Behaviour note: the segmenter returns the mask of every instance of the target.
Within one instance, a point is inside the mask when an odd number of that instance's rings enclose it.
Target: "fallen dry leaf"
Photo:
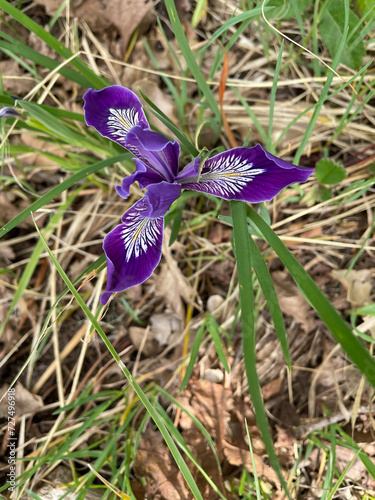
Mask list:
[[[318,226],[306,231],[301,233],[296,237],[305,238],[316,238],[322,236],[322,226]],[[294,246],[300,244],[300,242],[296,241],[292,241],[284,240],[285,245],[289,247]]]
[[[18,382],[15,387],[15,415],[18,417],[28,413],[33,413],[43,408],[44,405],[41,396],[32,393],[27,390],[22,384]],[[6,394],[0,403],[0,417],[6,417],[8,414],[8,400]],[[4,395],[8,389],[8,386],[4,385],[0,389],[0,398]]]
[[[4,192],[0,192],[0,225],[2,226],[18,215],[21,211],[29,206],[29,201],[21,199],[17,199],[14,193],[10,192],[6,192],[2,191]],[[19,223],[18,227],[23,228],[27,228],[34,225],[30,217]]]
[[[297,441],[291,430],[283,428],[283,427],[276,425],[276,431],[277,429],[276,438],[274,444],[275,450],[277,454],[279,460],[282,467],[287,468],[293,466],[294,462],[295,462],[294,447]]]
[[[172,100],[160,87],[160,83],[152,80],[147,76],[134,84],[134,87],[141,90],[152,102],[157,103],[157,105],[171,121],[176,122],[175,111],[175,107]],[[149,114],[149,122],[156,127],[162,133],[168,136],[171,136],[171,130],[157,118],[153,114]]]
[[[151,498],[156,498],[168,500],[190,500],[191,496],[181,473],[172,459],[168,449],[160,434],[156,431],[148,429],[141,437],[137,450],[136,459],[134,464],[134,468],[137,474],[141,476],[147,476],[151,478],[152,482],[149,486],[148,492]]]
[[[194,415],[198,417],[201,422],[212,435],[219,437],[222,427],[223,429],[230,417],[227,407],[227,400],[231,394],[223,385],[200,379],[189,384],[187,389],[179,396],[178,400],[182,403],[184,407]],[[180,419],[180,425],[185,430],[190,429],[194,424],[189,416],[183,412]]]
[[[33,153],[27,153],[23,155],[22,159],[23,163],[30,166],[35,165],[42,167],[43,166],[54,166],[53,170],[48,170],[48,175],[51,175],[59,171],[60,167],[58,164],[51,159],[46,157],[38,152],[38,150],[42,151],[45,153],[50,153],[59,157],[65,157],[66,154],[59,144],[39,139],[28,133],[29,134],[21,134],[21,141],[26,145],[37,151]]]
[[[224,442],[224,446],[223,448],[225,457],[231,465],[238,466],[244,466],[250,473],[254,473],[254,469],[250,452],[248,449],[242,449],[238,447],[232,445],[227,442]],[[258,476],[261,476],[271,482],[280,490],[280,482],[275,472],[271,467],[264,463],[260,456],[253,452],[253,456],[256,470]]]
[[[2,79],[4,90],[11,93],[12,95],[21,96],[25,95],[28,92],[34,87],[34,79],[27,74],[18,64],[14,59],[8,59],[0,62],[0,72],[2,76]]]
[[[262,388],[262,394],[265,401],[269,400],[270,399],[280,393],[280,391],[283,380],[284,377],[279,377],[271,381],[264,386]]]
[[[364,269],[362,270],[350,270],[349,272],[346,270],[336,270],[332,272],[333,277],[339,280],[347,290],[347,300],[355,308],[367,305],[371,303],[370,295],[372,286],[371,281],[371,277],[372,273],[370,269]]]
[[[363,462],[357,457],[352,464],[349,469],[345,474],[346,479],[350,479],[355,482],[357,482],[363,486],[361,487],[371,488],[373,491],[375,488],[375,482],[374,478],[372,478]],[[337,446],[336,451],[336,464],[340,472],[343,472],[349,464],[353,459],[355,455],[354,451],[347,448],[341,446]]]
[[[182,322],[177,315],[173,313],[165,313],[161,314],[154,314],[150,319],[151,327],[148,329],[134,326],[129,328],[129,335],[133,344],[137,350],[142,348],[142,352],[146,357],[158,355],[167,345],[172,344],[181,333]]]
[[[179,268],[177,263],[172,254],[171,249],[168,245],[169,237],[167,230],[164,238],[162,250],[165,261],[162,265],[159,273],[155,279],[155,296],[163,299],[166,305],[170,307],[174,313],[176,313],[183,323],[184,322],[185,316],[185,312],[184,303],[194,305],[193,299],[196,295],[196,291],[192,288],[184,275]]]
[[[282,271],[276,271],[271,274],[274,282],[278,300],[282,311],[285,314],[292,317],[296,323],[301,324],[303,329],[307,334],[316,326],[311,315],[311,309],[309,305],[302,295],[298,288],[286,272]]]
[[[111,25],[115,26],[121,35],[123,48],[125,49],[135,29],[136,29],[153,5],[152,0],[111,0],[107,2],[103,0],[85,0],[82,2],[72,3],[70,9],[70,14],[85,21],[94,32],[101,32],[108,29]],[[44,5],[48,14],[54,16],[61,5],[61,0],[37,0],[37,3]],[[65,16],[65,10],[60,14]]]

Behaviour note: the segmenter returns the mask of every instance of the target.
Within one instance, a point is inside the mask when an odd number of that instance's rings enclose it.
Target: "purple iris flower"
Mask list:
[[[0,110],[0,117],[5,118],[9,118],[20,117],[21,115],[15,108],[7,107],[1,107]]]
[[[137,181],[141,189],[147,188],[144,196],[126,211],[122,217],[122,222],[105,237],[103,246],[107,260],[107,290],[101,297],[101,304],[106,304],[112,293],[121,291],[143,282],[149,278],[161,259],[164,222],[164,217],[173,202],[178,199],[183,189],[198,191],[229,200],[240,200],[254,203],[270,200],[288,185],[299,182],[305,182],[313,171],[313,168],[301,168],[276,157],[264,150],[259,144],[251,148],[240,147],[229,150],[207,159],[202,164],[199,156],[179,171],[179,145],[177,141],[172,142],[159,133],[151,131],[142,109],[142,104],[133,92],[123,87],[115,85],[98,91],[89,89],[84,96],[85,103],[84,107],[86,123],[94,128],[103,136],[115,141],[133,154],[136,168],[134,173],[123,179],[122,184],[116,188],[119,195],[125,199],[129,196],[129,189],[132,183]]]

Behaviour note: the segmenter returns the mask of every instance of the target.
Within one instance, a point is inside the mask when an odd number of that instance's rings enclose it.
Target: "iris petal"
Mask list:
[[[180,149],[179,145],[177,141],[172,142],[162,135],[156,132],[149,130],[145,130],[136,125],[128,134],[126,144],[126,148],[130,151],[147,166],[149,170],[156,173],[161,176],[161,180],[173,182],[178,172],[179,153]]]
[[[86,124],[94,127],[101,135],[110,139],[120,144],[121,146],[126,147],[126,138],[128,133],[136,124],[142,128],[149,128],[147,120],[142,110],[142,104],[136,95],[130,90],[118,85],[110,86],[98,91],[90,89],[86,92],[83,98],[85,102],[84,108]]]
[[[151,185],[143,198],[137,202],[123,214],[122,223],[113,230],[105,237],[103,246],[107,259],[107,288],[101,297],[101,303],[105,305],[112,293],[121,291],[141,283],[150,277],[160,260],[162,251],[164,216],[169,209],[171,204],[180,196],[181,188],[179,184],[161,183]]]
[[[164,179],[159,173],[149,169],[143,162],[135,158],[136,168],[135,172],[128,176],[123,179],[121,186],[117,186],[116,189],[117,192],[122,198],[127,199],[129,195],[130,186],[136,181],[139,183],[139,187],[143,189],[150,185],[162,182]]]
[[[183,188],[202,192],[230,200],[241,200],[254,203],[269,200],[276,196],[282,189],[291,184],[299,182],[305,182],[314,170],[313,168],[302,168],[280,159],[267,152],[259,144],[251,148],[235,148],[207,159],[199,172],[199,163],[196,159],[184,168],[176,178],[176,181],[180,182]]]

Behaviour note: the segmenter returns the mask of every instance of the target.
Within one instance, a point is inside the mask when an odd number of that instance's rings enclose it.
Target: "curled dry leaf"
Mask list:
[[[364,269],[362,270],[350,270],[349,272],[346,270],[337,270],[332,272],[332,275],[341,282],[347,291],[347,299],[354,308],[361,307],[370,304],[371,300],[370,296],[371,292],[371,281],[372,273],[370,269]]]
[[[160,353],[166,345],[172,344],[177,336],[181,335],[181,321],[178,316],[172,313],[167,313],[163,314],[156,314],[150,317],[151,326],[148,330],[140,327],[129,327],[129,334],[133,344],[137,350],[142,349],[142,353],[146,356],[154,356]]]
[[[212,369],[210,368],[206,370],[205,371],[203,375],[203,379],[216,384],[220,384],[223,382],[224,376],[223,372],[219,369]]]
[[[166,305],[184,322],[185,314],[184,307],[184,303],[194,305],[193,299],[196,295],[196,291],[191,287],[187,279],[179,268],[177,263],[172,254],[171,249],[168,245],[169,235],[167,230],[164,238],[162,250],[165,261],[162,265],[159,273],[155,280],[155,295],[163,299]]]
[[[274,282],[278,300],[282,311],[284,314],[292,317],[296,323],[301,324],[303,330],[307,333],[311,331],[315,326],[315,323],[311,314],[311,308],[301,294],[298,288],[287,273],[283,271],[276,271],[271,274]]]
[[[184,407],[194,415],[198,417],[201,422],[210,433],[218,438],[221,429],[225,427],[230,417],[227,407],[227,401],[231,393],[223,385],[214,383],[207,380],[198,380],[193,383],[189,384],[188,389],[184,391],[178,399],[182,403]],[[180,419],[180,426],[185,430],[189,429],[194,425],[189,417],[183,412]]]
[[[33,413],[43,408],[44,406],[41,396],[32,393],[25,388],[22,384],[18,382],[15,387],[15,413],[18,417],[28,413]],[[0,417],[6,417],[8,414],[8,403],[6,395],[0,403]],[[8,386],[4,385],[0,389],[0,398],[4,395],[8,389]]]
[[[250,452],[248,449],[243,449],[232,445],[227,442],[224,442],[224,454],[226,458],[231,465],[238,466],[244,466],[250,473],[254,473],[254,469]],[[274,470],[269,466],[265,464],[260,456],[255,453],[253,453],[254,462],[256,471],[259,476],[263,477],[274,484],[280,490],[280,482]]]
[[[375,479],[371,477],[366,467],[361,460],[357,457],[345,475],[347,480],[351,480],[360,484],[364,487],[366,487],[367,493],[370,493],[369,489],[371,489],[373,495],[375,490]],[[341,446],[337,446],[336,453],[336,464],[340,472],[344,471],[355,456],[355,452],[347,448]]]
[[[148,491],[148,498],[156,498],[168,500],[187,500],[191,498],[191,494],[186,485],[181,473],[178,469],[175,463],[171,458],[168,449],[159,433],[152,430],[147,430],[141,437],[137,450],[136,459],[134,464],[134,468],[137,474],[141,476],[148,476],[151,480]]]
[[[281,393],[280,392],[280,391],[284,377],[280,376],[266,384],[266,385],[262,387],[262,394],[265,401],[267,401],[273,397]]]

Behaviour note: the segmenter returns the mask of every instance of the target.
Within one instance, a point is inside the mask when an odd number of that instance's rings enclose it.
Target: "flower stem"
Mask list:
[[[238,270],[238,274],[240,301],[243,344],[244,360],[249,389],[254,409],[256,420],[267,452],[271,463],[277,475],[284,490],[288,495],[287,489],[274,448],[271,434],[263,402],[256,366],[256,334],[254,310],[254,300],[252,280],[252,270],[250,244],[250,239],[246,217],[246,207],[245,203],[238,201],[231,201],[235,249]]]

